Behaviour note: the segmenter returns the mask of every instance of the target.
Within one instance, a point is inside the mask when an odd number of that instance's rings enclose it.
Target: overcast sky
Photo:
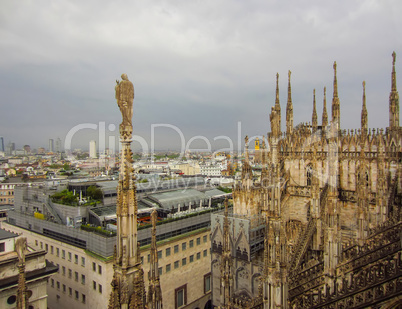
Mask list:
[[[5,142],[13,141],[19,149],[25,144],[47,148],[49,138],[61,138],[63,145],[69,132],[79,127],[105,125],[107,148],[110,134],[118,136],[117,130],[109,131],[121,123],[121,115],[114,97],[115,80],[124,72],[134,84],[135,91],[133,124],[135,134],[144,139],[150,147],[151,125],[169,124],[184,133],[185,144],[194,136],[206,136],[213,149],[229,147],[229,143],[222,138],[214,141],[214,137],[227,136],[236,144],[239,137],[243,140],[245,135],[265,135],[270,130],[269,112],[275,101],[275,79],[278,71],[282,112],[282,125],[284,130],[287,95],[287,71],[292,70],[292,96],[294,108],[294,124],[311,121],[313,89],[317,92],[318,119],[321,123],[323,90],[326,85],[329,116],[333,87],[333,62],[337,60],[339,97],[341,104],[341,126],[346,129],[359,128],[362,99],[362,81],[366,80],[366,89],[369,127],[388,127],[388,101],[391,85],[392,51],[397,53],[396,71],[402,73],[402,0],[356,1],[282,1],[225,0],[219,1],[70,1],[15,1],[1,0],[0,5],[0,136],[4,136]],[[158,127],[155,131],[155,149],[178,149],[181,145],[180,135],[172,128]],[[81,129],[72,137],[72,148],[87,149],[90,139],[98,140],[99,130]],[[191,148],[206,148],[206,144],[200,140]]]

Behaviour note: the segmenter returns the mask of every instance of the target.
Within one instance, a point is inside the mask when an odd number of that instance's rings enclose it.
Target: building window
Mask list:
[[[162,251],[161,250],[157,252],[158,259],[161,259],[162,257]]]
[[[58,281],[57,280],[56,285],[58,290],[60,290],[60,282]]]
[[[58,273],[60,273],[60,268],[58,263],[57,265],[57,269],[58,267],[57,272]]]
[[[62,266],[62,274],[64,277],[66,273],[66,269],[65,266]]]
[[[63,293],[66,293],[66,286],[67,285],[63,284]]]
[[[207,250],[204,250],[203,252],[203,256],[206,257],[207,255]]]
[[[200,245],[200,238],[199,236],[196,240],[196,244],[199,245]]]
[[[204,235],[203,238],[203,242],[206,243],[207,241],[207,235]]]
[[[195,241],[191,240],[189,242],[189,246],[191,249],[194,245],[194,242]]]
[[[186,258],[183,258],[182,261],[182,266],[185,266],[187,262]]]
[[[75,299],[78,300],[79,298],[79,293],[76,289],[75,291]]]
[[[194,260],[194,255],[191,255],[189,258],[189,262],[192,263]]]
[[[103,294],[102,293],[102,285],[98,284],[98,287],[99,293]]]
[[[166,267],[166,273],[169,272],[170,272],[171,268],[171,264],[167,264]]]
[[[102,266],[100,265],[98,265],[98,273],[101,274],[102,274]]]
[[[187,301],[187,290],[186,285],[180,287],[175,290],[175,308],[180,308],[186,305]]]
[[[71,261],[72,260],[72,256],[71,252],[68,252],[68,261]]]
[[[201,254],[199,251],[196,256],[196,259],[199,260],[201,256]]]
[[[159,276],[161,276],[163,271],[162,272],[162,267],[160,267],[158,268]]]
[[[53,256],[54,253],[54,247],[52,246],[49,248],[51,249],[50,252]]]
[[[210,291],[211,289],[211,275],[210,273],[206,275],[204,275],[204,293],[206,293]]]
[[[62,250],[62,259],[65,259],[65,250]]]
[[[85,257],[81,257],[81,266],[85,267]]]
[[[186,243],[182,243],[182,251],[186,250]]]
[[[51,286],[53,289],[54,285],[54,279],[51,279]]]
[[[43,249],[43,242],[40,242],[40,248]]]
[[[174,267],[176,270],[179,266],[179,261],[175,261],[174,263]]]
[[[81,284],[85,285],[85,275],[82,274],[81,277]]]
[[[78,272],[75,272],[75,281],[79,281],[78,280],[79,275]]]
[[[68,276],[70,280],[72,277],[72,271],[70,268],[68,271]]]
[[[86,295],[84,294],[82,294],[82,303],[84,303],[85,305],[86,301]]]
[[[171,252],[171,248],[169,247],[170,248],[166,248],[165,256],[170,256]]]
[[[78,264],[78,255],[75,254],[75,264]]]
[[[96,271],[96,264],[94,261],[92,264],[93,271],[97,272]]]
[[[38,240],[35,240],[35,246],[38,246]]]
[[[5,250],[5,243],[3,242],[4,243],[0,243],[0,252],[4,252]]]
[[[96,292],[96,287],[97,285],[95,281],[93,281],[93,288]]]
[[[147,262],[150,263],[150,254],[148,254],[147,257]]]
[[[72,288],[70,286],[69,291],[69,296],[72,296]]]
[[[56,256],[59,257],[59,248],[56,248]]]
[[[48,252],[48,244],[45,244],[45,251]]]
[[[8,296],[7,303],[8,304],[10,305],[15,303],[17,299],[16,295],[11,295],[9,298]]]
[[[180,246],[176,245],[174,247],[174,253],[178,253],[179,251],[179,247]]]
[[[144,262],[144,257],[142,255],[141,257],[141,262],[142,266]]]

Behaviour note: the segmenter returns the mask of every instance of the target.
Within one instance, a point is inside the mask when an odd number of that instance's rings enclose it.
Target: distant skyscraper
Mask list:
[[[4,139],[1,135],[0,138],[0,152],[4,152],[5,150],[4,143]]]
[[[91,140],[89,144],[89,154],[90,158],[97,158],[96,142],[95,140]]]
[[[54,152],[54,141],[53,139],[49,139],[48,151],[50,152]]]
[[[15,149],[15,143],[9,142],[7,145],[6,153],[9,155],[12,155]]]
[[[55,149],[57,153],[60,153],[61,151],[61,139],[59,138],[57,138],[55,148],[57,149]]]

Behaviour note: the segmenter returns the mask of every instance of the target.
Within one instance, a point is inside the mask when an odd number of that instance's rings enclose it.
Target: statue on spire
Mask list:
[[[134,94],[134,90],[133,83],[128,80],[127,74],[121,74],[122,81],[116,80],[115,92],[115,96],[122,115],[122,122],[120,125],[120,134],[125,133],[124,135],[128,135],[131,139],[132,129],[133,105]]]
[[[279,137],[280,132],[279,127],[279,116],[274,106],[273,108],[272,106],[271,111],[270,117],[271,127],[271,132],[273,137]]]

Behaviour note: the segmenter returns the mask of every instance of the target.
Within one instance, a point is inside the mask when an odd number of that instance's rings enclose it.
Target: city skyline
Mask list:
[[[313,89],[316,89],[318,120],[322,117],[323,88],[327,86],[327,105],[329,116],[332,97],[333,61],[337,61],[342,128],[359,128],[362,102],[362,81],[366,80],[366,90],[369,128],[388,127],[388,116],[380,110],[387,106],[391,83],[392,51],[397,53],[396,66],[397,78],[401,67],[402,44],[401,37],[402,21],[396,17],[402,6],[398,1],[371,2],[344,1],[320,5],[312,1],[301,4],[297,2],[241,2],[223,1],[218,4],[170,3],[163,1],[151,4],[135,3],[126,6],[91,2],[81,4],[62,1],[50,5],[46,1],[39,5],[25,2],[3,4],[1,15],[3,56],[0,62],[0,86],[3,95],[0,104],[3,111],[0,126],[6,145],[11,141],[17,143],[17,149],[28,143],[32,148],[47,147],[48,140],[60,137],[63,144],[70,129],[83,124],[97,125],[105,123],[107,140],[113,135],[117,146],[119,118],[114,97],[114,82],[123,73],[127,73],[135,88],[133,132],[150,143],[152,125],[168,124],[182,131],[187,143],[194,136],[203,136],[210,141],[214,149],[227,146],[223,139],[220,143],[213,141],[216,136],[227,136],[236,143],[244,140],[244,136],[263,135],[270,130],[269,119],[270,106],[275,102],[275,73],[279,73],[279,92],[283,120],[285,116],[287,96],[288,70],[293,71],[291,77],[295,124],[311,118],[313,103]],[[156,149],[180,149],[180,138],[173,129],[159,129],[155,134]],[[72,148],[87,148],[90,140],[97,140],[99,131],[91,129],[82,129],[73,139]],[[206,147],[200,139],[194,143],[194,147]],[[237,137],[239,121],[241,125],[241,137]]]

